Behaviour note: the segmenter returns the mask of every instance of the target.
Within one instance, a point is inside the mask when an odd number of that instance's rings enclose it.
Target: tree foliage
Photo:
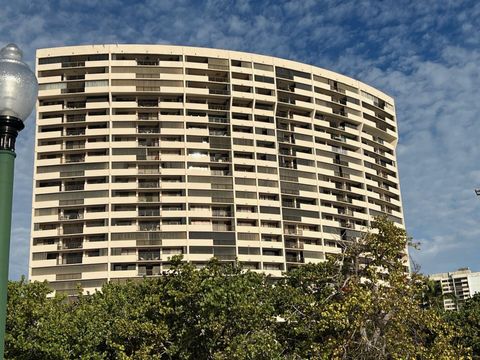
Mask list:
[[[447,321],[455,325],[461,331],[455,339],[458,344],[466,348],[471,348],[473,352],[473,359],[480,359],[480,294],[478,293],[464,303],[460,308],[458,312],[453,311],[445,313],[445,317]]]
[[[200,270],[178,258],[172,260],[171,270],[161,276],[123,284],[111,282],[92,295],[80,294],[73,302],[59,295],[48,297],[50,291],[47,283],[10,282],[9,289],[6,346],[6,359],[286,359],[470,359],[470,348],[478,352],[478,326],[480,303],[477,299],[454,319],[448,319],[434,306],[425,306],[425,279],[405,272],[405,251],[408,239],[404,231],[385,219],[378,219],[369,233],[360,240],[350,242],[341,256],[333,257],[319,264],[307,264],[286,274],[284,278],[274,280],[262,274],[243,270],[239,264],[222,264],[214,260]],[[467,341],[459,334],[462,322],[470,322]]]

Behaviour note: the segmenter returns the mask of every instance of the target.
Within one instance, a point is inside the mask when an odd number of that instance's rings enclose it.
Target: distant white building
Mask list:
[[[458,310],[464,302],[475,294],[480,292],[480,272],[473,272],[468,268],[462,268],[456,271],[444,273],[433,274],[429,276],[431,280],[439,282],[441,286],[442,294],[447,295],[444,299],[444,306],[445,310]]]

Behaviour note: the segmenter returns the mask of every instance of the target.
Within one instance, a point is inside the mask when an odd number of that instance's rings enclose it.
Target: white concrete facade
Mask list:
[[[37,111],[30,275],[31,280],[48,280],[56,290],[71,293],[79,282],[86,290],[93,290],[107,281],[154,275],[168,269],[170,256],[177,254],[201,267],[213,255],[224,261],[240,260],[247,268],[280,276],[283,271],[306,262],[322,262],[326,255],[340,253],[342,243],[362,233],[375,216],[385,214],[403,227],[403,218],[395,150],[398,138],[394,102],[391,97],[361,82],[327,70],[292,61],[247,53],[203,48],[156,45],[88,45],[37,50],[37,67],[40,88]]]
[[[472,272],[470,269],[466,268],[452,272],[433,274],[429,276],[430,279],[438,282],[441,287],[442,293],[445,297],[443,301],[445,310],[458,310],[466,300],[470,298],[475,294],[480,292],[480,272]]]

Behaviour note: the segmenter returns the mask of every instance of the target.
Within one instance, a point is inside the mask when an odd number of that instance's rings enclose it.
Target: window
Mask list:
[[[255,81],[260,82],[268,83],[273,84],[274,82],[274,78],[265,76],[255,75]]]
[[[268,71],[273,72],[273,66],[271,65],[256,63],[254,63],[254,69],[265,71]]]

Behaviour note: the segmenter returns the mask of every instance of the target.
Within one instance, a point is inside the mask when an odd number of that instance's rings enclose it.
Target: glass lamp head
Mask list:
[[[24,122],[32,111],[35,104],[38,92],[38,82],[32,70],[22,60],[23,52],[14,44],[9,44],[0,50],[0,117],[14,117]]]

